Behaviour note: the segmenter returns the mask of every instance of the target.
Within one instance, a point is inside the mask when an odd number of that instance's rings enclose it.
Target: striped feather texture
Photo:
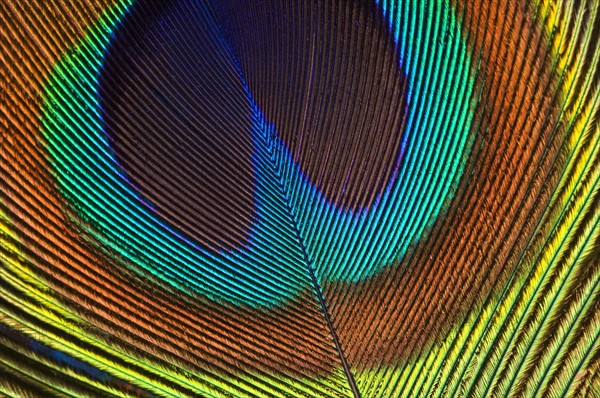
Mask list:
[[[0,2],[1,48],[0,166],[0,394],[11,397],[152,397],[156,396],[253,397],[600,397],[600,6],[594,0],[359,0],[247,1],[225,0],[4,0]]]

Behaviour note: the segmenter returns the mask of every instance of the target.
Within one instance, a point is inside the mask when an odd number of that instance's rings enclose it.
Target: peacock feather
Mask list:
[[[11,397],[92,396],[319,397],[600,397],[600,4],[593,0],[367,0],[345,1],[315,0],[76,0],[1,0],[0,215],[0,395]]]

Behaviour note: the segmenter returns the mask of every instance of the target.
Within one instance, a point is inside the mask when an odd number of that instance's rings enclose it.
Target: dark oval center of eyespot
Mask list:
[[[231,250],[246,243],[254,209],[252,190],[254,181],[251,164],[252,142],[251,102],[232,56],[223,44],[221,35],[206,5],[193,1],[139,1],[117,30],[106,56],[100,79],[101,106],[106,130],[117,158],[128,179],[148,205],[181,232],[213,250]]]
[[[255,100],[269,122],[273,123],[293,158],[307,177],[329,201],[340,207],[355,210],[369,208],[393,180],[402,156],[402,133],[407,104],[405,93],[406,77],[400,66],[398,50],[382,12],[373,1],[333,2],[323,0],[301,1],[282,1],[260,0],[250,2],[225,0],[217,3],[217,13],[221,28],[234,51]]]

